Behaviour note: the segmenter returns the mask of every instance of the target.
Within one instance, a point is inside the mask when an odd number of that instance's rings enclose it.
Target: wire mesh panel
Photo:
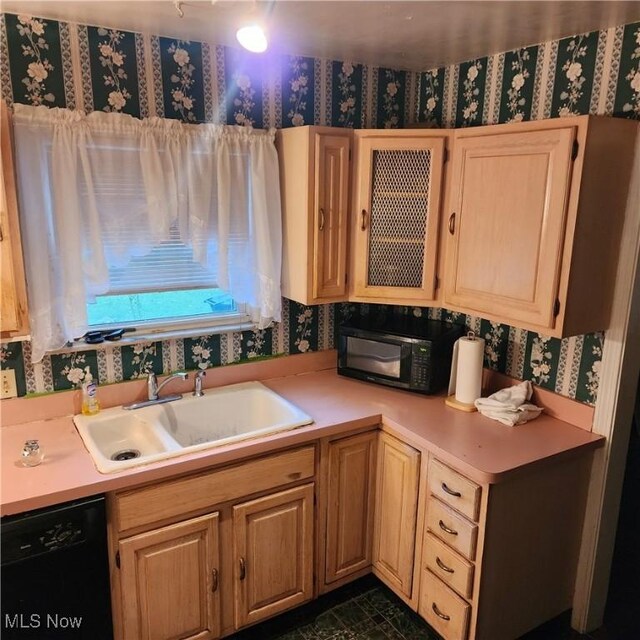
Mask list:
[[[372,195],[369,237],[369,263],[368,286],[422,287],[424,255],[425,249],[431,166],[431,150],[375,150],[373,160]]]

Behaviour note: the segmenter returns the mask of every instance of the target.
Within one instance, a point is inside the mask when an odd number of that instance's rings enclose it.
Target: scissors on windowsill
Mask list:
[[[109,341],[111,342],[120,340],[125,333],[131,332],[135,332],[135,327],[127,327],[125,328],[102,330],[97,330],[89,331],[82,336],[74,339],[74,342],[83,341],[88,344],[99,344],[105,341]]]

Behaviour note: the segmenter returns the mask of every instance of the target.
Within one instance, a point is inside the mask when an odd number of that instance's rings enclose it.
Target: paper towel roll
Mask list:
[[[484,350],[485,340],[475,337],[462,337],[454,344],[455,376],[455,399],[459,402],[467,404],[473,404],[475,400],[481,397]]]

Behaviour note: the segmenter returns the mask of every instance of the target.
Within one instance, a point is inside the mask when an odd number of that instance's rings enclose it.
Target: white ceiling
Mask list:
[[[112,27],[237,47],[235,32],[242,21],[253,12],[267,17],[271,51],[360,62],[401,69],[424,70],[570,35],[640,20],[640,1],[565,1],[521,0],[517,1],[447,0],[382,1],[360,0],[274,0],[270,2],[255,2],[251,0],[191,0],[182,3],[183,18],[179,17],[172,0],[78,0],[74,1],[40,0],[2,0],[2,10],[88,24]]]

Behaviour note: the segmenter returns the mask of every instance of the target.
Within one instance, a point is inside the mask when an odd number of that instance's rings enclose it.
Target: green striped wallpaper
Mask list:
[[[596,113],[640,119],[640,23],[574,36],[419,73],[384,68],[352,62],[292,56],[255,55],[218,45],[3,13],[0,23],[0,93],[7,101],[132,114],[137,117],[160,116],[192,122],[217,122],[282,127],[316,124],[337,126],[395,128],[419,121],[447,127],[547,118],[570,114]],[[31,365],[29,341],[0,344],[0,367],[15,369],[20,395],[73,388],[90,375],[102,384],[137,378],[152,370],[158,373],[218,366],[264,356],[333,348],[336,325],[348,315],[370,311],[369,306],[348,304],[307,307],[285,300],[283,322],[270,329],[121,346],[47,357],[39,364]],[[604,335],[598,333],[559,340],[441,309],[418,309],[377,305],[372,310],[382,313],[410,313],[464,323],[487,339],[486,365],[518,378],[529,378],[543,387],[590,404],[596,401]]]

